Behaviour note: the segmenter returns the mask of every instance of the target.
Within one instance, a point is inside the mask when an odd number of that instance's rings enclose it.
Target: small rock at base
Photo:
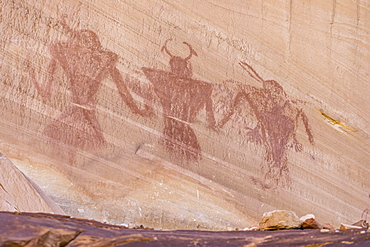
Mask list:
[[[363,228],[369,228],[369,223],[366,222],[366,220],[361,220],[357,222],[350,225],[357,226],[359,226]]]
[[[331,224],[327,223],[326,223],[322,225],[323,229],[326,229],[330,231],[328,232],[334,232],[336,230]]]
[[[264,213],[260,220],[259,225],[260,230],[272,230],[289,229],[300,228],[299,218],[298,217],[293,211],[281,210],[275,210],[270,212]]]
[[[363,229],[362,227],[358,226],[351,225],[345,224],[342,223],[340,226],[340,230],[344,231],[344,232],[349,229]]]
[[[315,220],[315,216],[312,214],[308,214],[306,215],[301,217],[300,220],[301,228],[304,229],[321,229],[323,228],[322,225]]]
[[[311,214],[307,214],[307,215],[301,217],[300,219],[300,223],[301,223],[308,219],[315,219],[315,215]]]
[[[243,231],[259,231],[260,230],[259,227],[255,227],[257,226],[253,227],[248,228],[248,227],[243,229]]]

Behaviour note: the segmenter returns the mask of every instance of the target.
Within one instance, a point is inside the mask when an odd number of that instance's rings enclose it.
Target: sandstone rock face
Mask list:
[[[300,228],[300,224],[298,216],[292,211],[280,210],[273,210],[275,211],[268,212],[264,214],[263,215],[259,223],[260,230],[274,230],[289,229]]]
[[[221,229],[250,227],[256,224],[263,213],[280,208],[296,211],[300,216],[313,211],[320,221],[334,225],[357,221],[370,202],[370,145],[369,70],[370,66],[369,15],[369,1],[325,1],[313,0],[308,2],[260,0],[254,1],[225,0],[221,1],[173,1],[151,0],[135,1],[15,0],[0,0],[0,150],[24,173],[43,188],[46,194],[60,205],[67,214],[122,224],[136,223],[161,228]]]
[[[0,152],[0,211],[37,212],[42,212],[49,213],[51,212],[60,214],[64,213],[59,206],[46,196],[42,190],[34,183],[29,179]]]

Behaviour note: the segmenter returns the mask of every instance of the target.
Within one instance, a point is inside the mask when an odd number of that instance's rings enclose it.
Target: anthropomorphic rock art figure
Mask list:
[[[164,126],[162,142],[167,151],[176,158],[187,161],[198,161],[201,157],[201,149],[194,131],[191,126],[195,121],[197,115],[205,106],[208,127],[215,128],[215,122],[211,97],[212,89],[212,85],[206,82],[198,80],[192,78],[192,69],[189,61],[193,55],[197,56],[197,54],[193,49],[189,43],[182,42],[189,47],[190,53],[188,57],[184,58],[172,55],[167,47],[168,39],[162,48],[170,57],[170,63],[171,71],[166,71],[143,67],[143,72],[153,85],[154,91],[160,101],[163,108]]]
[[[51,60],[48,67],[47,81],[45,86],[41,86],[36,79],[36,74],[29,62],[29,70],[32,81],[41,95],[45,100],[49,100],[51,97],[56,70],[61,67],[66,75],[71,97],[71,103],[58,119],[45,128],[44,134],[58,142],[80,149],[87,150],[95,150],[104,146],[106,142],[96,115],[96,111],[97,93],[102,81],[110,76],[115,83],[122,98],[134,113],[144,116],[146,113],[138,108],[126,86],[125,82],[116,66],[118,62],[118,56],[114,53],[103,49],[96,33],[88,29],[73,30],[66,24],[64,16],[59,23],[68,31],[70,38],[66,41],[59,41],[54,43],[50,46]]]
[[[263,87],[259,88],[251,86],[245,86],[236,96],[230,111],[220,122],[218,126],[221,127],[229,121],[233,114],[236,108],[247,104],[251,109],[258,124],[254,128],[246,127],[249,130],[248,135],[248,139],[257,143],[263,144],[265,151],[264,163],[262,170],[264,175],[262,179],[253,177],[254,182],[259,184],[266,189],[280,185],[286,185],[290,182],[287,154],[288,148],[294,148],[296,152],[303,151],[303,145],[297,141],[296,133],[300,120],[302,120],[310,143],[314,143],[313,135],[310,128],[307,117],[301,108],[297,106],[297,101],[289,99],[289,98],[280,84],[273,80],[263,80],[249,64],[242,62],[240,64],[249,74],[253,78],[262,83]]]

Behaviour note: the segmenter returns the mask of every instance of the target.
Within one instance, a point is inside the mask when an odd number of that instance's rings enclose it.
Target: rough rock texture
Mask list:
[[[270,230],[289,229],[300,228],[300,222],[298,217],[293,211],[281,210],[275,210],[270,212],[264,213],[260,220],[259,224],[260,230]]]
[[[10,160],[4,155],[0,152],[0,211],[14,211],[39,212],[63,214],[64,213],[58,205],[45,195],[45,193],[34,183],[21,172],[20,172],[18,168],[12,164]]]
[[[331,224],[327,223],[324,223],[323,226],[323,230],[327,230],[329,232],[334,232],[336,230],[335,227],[334,228]]]
[[[307,214],[301,217],[300,218],[299,220],[300,222],[301,223],[308,219],[315,219],[316,218],[314,214]]]
[[[299,219],[301,228],[304,229],[321,229],[323,228],[321,224],[317,222],[314,215],[312,214],[308,214],[304,216],[303,216]]]
[[[310,219],[307,219],[301,223],[301,228],[304,229],[320,229],[322,228],[321,224],[316,221],[316,220],[312,218],[308,218]]]
[[[282,208],[295,211],[299,216],[314,211],[318,221],[338,225],[342,222],[358,222],[364,209],[369,208],[370,178],[369,160],[370,148],[369,70],[370,66],[370,3],[366,0],[321,1],[259,0],[252,1],[224,0],[165,1],[161,0],[124,1],[114,0],[99,1],[79,0],[0,0],[0,150],[23,172],[35,182],[70,215],[118,223],[136,223],[161,228],[220,229],[253,227],[264,212]]]
[[[363,227],[364,228],[368,228],[369,226],[369,222],[368,224],[367,220],[361,220],[359,221],[354,223],[351,225]]]
[[[370,245],[370,233],[363,230],[347,230],[346,232],[328,233],[322,233],[318,230],[295,230],[273,231],[230,231],[226,232],[200,231],[157,231],[141,229],[142,230],[127,229],[127,227],[104,224],[95,221],[69,218],[64,216],[41,214],[11,214],[7,212],[0,212],[0,246],[7,246],[84,246],[88,247],[101,246],[204,246],[266,246],[270,247],[279,246],[357,246],[361,247]]]
[[[364,227],[351,225],[347,224],[343,224],[343,222],[340,226],[340,228],[343,232],[344,231],[351,229],[364,229],[362,228]]]

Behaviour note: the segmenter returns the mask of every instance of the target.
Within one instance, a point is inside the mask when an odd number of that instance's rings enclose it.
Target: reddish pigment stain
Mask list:
[[[192,78],[193,74],[191,66],[189,61],[193,55],[198,56],[189,43],[182,42],[189,47],[190,53],[185,59],[178,56],[174,56],[167,48],[168,39],[162,48],[170,57],[169,65],[172,71],[166,71],[143,67],[142,70],[153,86],[155,93],[159,99],[163,109],[164,128],[161,142],[169,153],[176,158],[188,161],[198,161],[201,157],[201,149],[195,133],[191,126],[195,121],[196,117],[204,107],[206,110],[208,127],[214,128],[215,124],[213,109],[213,105],[211,97],[212,91],[212,85],[206,82],[198,80]]]
[[[250,86],[245,86],[234,98],[231,109],[219,123],[217,127],[222,127],[231,119],[237,107],[251,107],[254,116],[257,120],[257,124],[254,128],[246,127],[249,131],[246,137],[249,141],[264,145],[264,165],[262,166],[263,178],[252,177],[253,181],[265,188],[271,188],[278,185],[286,185],[290,182],[287,154],[288,149],[293,149],[297,152],[301,152],[303,148],[302,144],[297,140],[296,133],[299,123],[302,122],[310,143],[314,143],[313,135],[306,115],[300,107],[298,107],[294,100],[290,99],[280,84],[273,80],[263,80],[249,64],[242,62],[240,64],[249,74],[253,78],[262,83],[262,88]]]

